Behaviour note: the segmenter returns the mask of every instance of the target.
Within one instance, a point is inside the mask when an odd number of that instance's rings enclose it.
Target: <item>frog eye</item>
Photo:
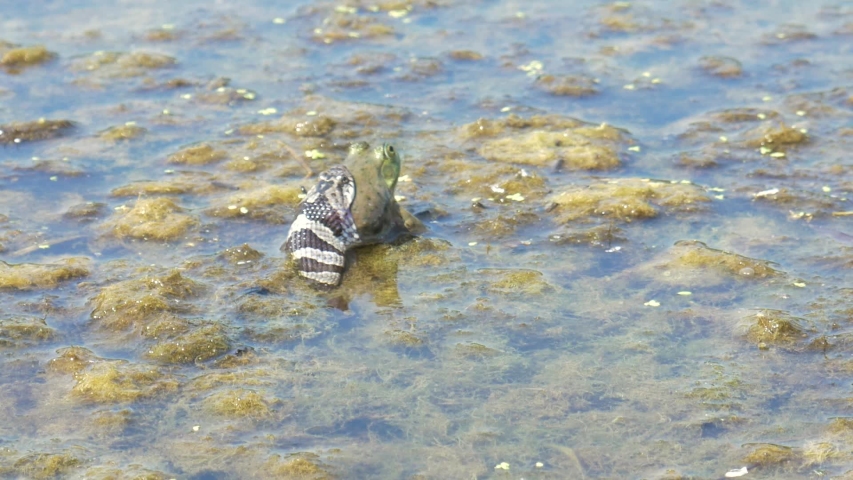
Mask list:
[[[393,146],[391,145],[385,145],[385,150],[386,156],[390,157],[394,156],[396,152]]]

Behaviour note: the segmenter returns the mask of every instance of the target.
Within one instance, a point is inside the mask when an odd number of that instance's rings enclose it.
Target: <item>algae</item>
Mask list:
[[[46,47],[42,45],[34,45],[36,46],[22,47],[7,49],[0,48],[0,65],[10,73],[15,73],[23,68],[41,64],[49,61],[57,56],[55,53],[48,51]]]
[[[69,453],[34,453],[21,457],[14,462],[13,467],[14,472],[23,477],[38,480],[55,478],[69,475],[83,465],[83,461]]]
[[[9,264],[0,260],[0,289],[14,289],[23,290],[56,288],[62,282],[73,279],[88,276],[90,272],[88,268],[89,258],[65,258],[57,263],[49,264]]]
[[[803,340],[807,337],[802,319],[793,316],[784,311],[776,310],[763,310],[744,319],[749,325],[745,336],[747,340],[760,347],[766,346],[767,344],[786,347],[791,346]]]
[[[246,418],[258,420],[268,417],[272,414],[271,403],[275,403],[275,400],[271,401],[255,391],[246,389],[235,389],[214,394],[208,397],[203,401],[206,409],[215,414],[222,416],[234,418]]]
[[[710,75],[722,78],[736,78],[743,75],[743,70],[741,62],[731,57],[719,56],[704,56],[699,59],[699,67]]]
[[[47,140],[64,136],[68,134],[75,126],[74,122],[67,120],[48,120],[43,118],[38,120],[29,122],[17,122],[8,124],[0,125],[0,145],[17,144],[28,142]]]
[[[243,245],[236,247],[226,248],[220,255],[221,258],[225,259],[229,264],[240,265],[256,262],[265,256],[260,252],[252,248],[248,244],[244,243]]]
[[[133,325],[150,323],[167,312],[185,312],[189,307],[183,302],[200,294],[203,289],[203,285],[184,277],[177,270],[163,277],[147,277],[119,282],[105,286],[91,301],[93,308],[90,317],[101,328],[118,331],[124,330]]]
[[[57,335],[54,329],[48,326],[46,322],[43,318],[33,317],[8,317],[6,318],[0,318],[0,348],[20,348],[37,343],[49,341],[55,338]]]
[[[582,97],[594,95],[599,93],[593,78],[581,75],[551,75],[549,74],[538,77],[535,83],[537,87],[553,95],[559,96]]]
[[[673,248],[672,253],[675,258],[668,263],[667,267],[675,269],[683,268],[704,270],[705,269],[713,269],[732,278],[755,279],[762,279],[780,276],[782,273],[775,268],[771,262],[755,259],[724,251],[711,248],[702,242],[696,241],[678,241]]]
[[[548,209],[557,219],[560,224],[579,220],[588,221],[604,217],[626,222],[658,216],[661,210],[665,212],[692,212],[701,209],[710,199],[703,189],[695,185],[690,184],[628,178],[624,179],[605,180],[581,186],[570,186],[548,198],[549,205]]]
[[[743,462],[749,465],[764,467],[775,466],[790,463],[794,461],[798,458],[798,454],[790,447],[767,443],[761,443],[757,444],[747,444],[743,447],[748,447],[753,450],[742,458]]]
[[[316,454],[304,452],[287,454],[284,458],[277,454],[270,456],[263,466],[263,471],[272,478],[280,479],[305,480],[332,480],[339,477],[330,473],[329,467],[324,464]]]
[[[94,354],[91,350],[83,347],[66,347],[57,350],[59,356],[48,361],[47,366],[48,370],[56,373],[65,374],[76,374],[87,368],[96,361],[102,360]]]
[[[275,224],[282,224],[286,222],[284,207],[295,207],[300,201],[301,189],[296,186],[266,185],[237,193],[221,202],[219,206],[211,207],[204,212],[210,216],[224,218],[236,218],[243,217]]]
[[[118,239],[129,238],[144,240],[166,241],[175,240],[186,235],[188,231],[199,223],[195,217],[185,213],[174,201],[164,198],[139,198],[132,208],[117,209],[113,219],[107,222],[107,226]]]
[[[115,142],[123,140],[130,140],[138,138],[144,135],[148,130],[135,124],[131,123],[123,125],[111,127],[99,133],[99,138],[106,141]]]
[[[220,325],[216,324],[207,326],[190,328],[188,332],[183,332],[174,336],[168,336],[156,344],[150,347],[146,356],[150,359],[167,364],[175,364],[203,362],[224,354],[229,348],[229,341],[227,336]]]
[[[104,361],[95,363],[85,370],[75,374],[76,383],[71,392],[75,396],[89,402],[98,403],[125,403],[158,396],[176,390],[179,382],[169,376],[150,366],[139,364],[130,364],[124,361]]]
[[[228,154],[223,150],[218,150],[208,144],[205,143],[187,147],[173,154],[168,157],[168,163],[190,165],[205,165],[228,158]]]

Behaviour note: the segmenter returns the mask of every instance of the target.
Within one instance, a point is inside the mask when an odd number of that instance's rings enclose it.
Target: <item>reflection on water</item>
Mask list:
[[[237,8],[191,2],[122,5],[92,1],[19,4],[0,20],[0,408],[0,476],[15,478],[85,477],[90,478],[715,478],[743,466],[756,478],[842,477],[853,468],[850,399],[851,167],[853,101],[849,60],[853,10],[841,3],[661,2],[477,2],[466,4],[429,0],[306,2],[252,2]],[[319,293],[301,282],[279,250],[302,192],[326,167],[341,161],[353,141],[393,141],[404,157],[396,194],[429,230],[416,239],[356,250],[340,289]]]

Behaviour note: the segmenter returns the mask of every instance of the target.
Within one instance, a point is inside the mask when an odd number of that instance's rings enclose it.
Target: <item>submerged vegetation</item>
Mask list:
[[[853,99],[844,53],[853,31],[846,5],[783,2],[773,10],[746,3],[566,2],[331,1],[309,0],[293,5],[140,2],[121,8],[96,0],[81,10],[59,3],[38,15],[25,7],[4,12],[0,57],[0,393],[0,478],[239,478],[333,479],[338,478],[721,478],[727,472],[765,478],[845,478],[853,470],[851,266]],[[403,160],[394,195],[423,229],[390,243],[353,248],[339,289],[318,292],[300,280],[280,246],[308,189],[358,141],[393,145]]]

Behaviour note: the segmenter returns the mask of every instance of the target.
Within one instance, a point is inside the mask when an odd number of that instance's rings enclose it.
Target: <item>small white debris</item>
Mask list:
[[[757,116],[757,118],[762,120],[766,119],[766,114],[762,113],[758,113]]]
[[[312,149],[314,150],[307,150],[304,152],[306,157],[313,159],[321,159],[326,158],[325,154],[316,149]]]
[[[357,13],[357,7],[354,7],[346,5],[340,5],[335,7],[335,11],[339,13],[352,14]]]
[[[187,93],[188,94],[183,94],[182,93],[181,98],[186,99],[188,100],[192,98],[192,95]]]
[[[315,116],[319,113],[317,111],[311,110],[312,111],[308,111],[304,114],[307,116]]]
[[[470,242],[469,241],[468,246],[475,246],[479,243],[475,241],[476,242]]]
[[[630,90],[635,90],[636,88],[637,87],[633,84],[628,84],[623,86],[623,89]]]
[[[525,169],[521,169],[518,173],[517,175],[521,176],[522,178],[526,178],[530,176],[529,171],[528,173]]]
[[[404,175],[399,177],[398,178],[398,182],[411,182],[412,180],[410,176],[408,175]]]
[[[636,146],[636,145],[628,148],[629,151],[636,152],[640,152],[640,146]]]
[[[55,181],[54,182],[58,181],[58,177],[56,176],[53,176],[49,177],[50,182],[51,181]]]
[[[714,198],[718,200],[724,200],[725,196],[721,194],[719,195],[714,195]]]
[[[766,96],[762,97],[762,101],[767,102],[768,102],[772,100],[772,97],[768,95],[769,96]]]
[[[194,432],[198,432],[200,430],[200,426],[198,425],[196,425],[192,427],[192,429]]]
[[[41,244],[37,246],[39,247],[37,248],[42,249],[49,249],[50,247],[50,245],[48,244]]]
[[[806,285],[806,283],[802,282],[793,282],[793,285],[800,288],[804,288]]]
[[[237,205],[229,205],[227,208],[230,210],[236,210],[238,208]]]
[[[725,136],[721,136],[720,135],[719,140],[724,143],[728,142],[728,138]]]
[[[502,107],[500,111],[503,113],[508,112],[512,110],[512,107],[508,106],[504,106],[506,107]]]
[[[471,199],[471,202],[477,202],[481,200],[481,198],[480,197],[476,197]]]
[[[393,18],[401,18],[405,16],[409,13],[408,10],[402,9],[398,10],[392,10],[388,11],[388,15],[392,17]]]
[[[395,197],[394,197],[397,202],[401,202],[406,200],[407,197],[405,196],[399,195],[395,195]]]
[[[193,242],[188,242],[185,244],[189,247],[194,247],[197,245]]]
[[[783,158],[787,155],[783,152],[774,152],[769,155],[769,156],[773,158]]]
[[[272,107],[262,109],[258,111],[259,114],[264,115],[272,115],[276,113],[277,113],[277,109]]]
[[[517,193],[504,197],[507,199],[519,202],[523,201],[525,198],[521,194]]]
[[[806,114],[806,112],[802,110],[799,110],[794,113],[799,116],[805,116]]]
[[[623,248],[620,246],[615,246],[605,250],[605,253],[614,253],[619,251]]]
[[[777,188],[774,188],[762,191],[761,191],[752,195],[756,198],[772,195],[778,194],[780,190]]]
[[[747,467],[743,466],[745,467],[743,467],[739,469],[734,469],[729,471],[725,473],[725,477],[728,478],[733,478],[740,477],[747,474],[748,472]]]
[[[651,77],[651,73],[647,71],[645,72],[643,72],[642,75],[644,77]]]
[[[828,193],[832,191],[831,187],[827,186],[823,186],[822,189],[823,192]]]
[[[762,155],[767,155],[767,154],[772,152],[772,150],[771,148],[763,147],[764,146],[760,147],[759,152]]]
[[[660,304],[659,302],[653,299],[644,303],[644,307],[645,306],[657,307],[661,305]]]
[[[544,466],[545,465],[541,462],[536,462],[535,467],[538,468],[543,468]]]
[[[490,186],[491,191],[495,192],[493,193],[498,193],[500,194],[505,193],[505,189],[502,188],[496,184]]]
[[[688,291],[680,291],[676,293],[678,294],[676,295],[684,296],[688,296],[692,295],[692,292]]]
[[[247,214],[249,212],[248,208],[244,207],[240,207],[240,209],[239,209],[241,214]]]
[[[496,471],[497,470],[509,470],[510,468],[510,464],[506,462],[502,462],[495,466]]]
[[[273,19],[273,23],[276,24],[281,25],[279,24],[283,24],[287,21],[285,19],[280,17],[277,17]]]
[[[525,65],[519,66],[518,69],[526,72],[528,76],[537,76],[543,71],[544,67],[541,61],[535,60]]]
[[[528,246],[532,245],[532,240],[523,240],[519,242],[519,243],[523,245]]]

